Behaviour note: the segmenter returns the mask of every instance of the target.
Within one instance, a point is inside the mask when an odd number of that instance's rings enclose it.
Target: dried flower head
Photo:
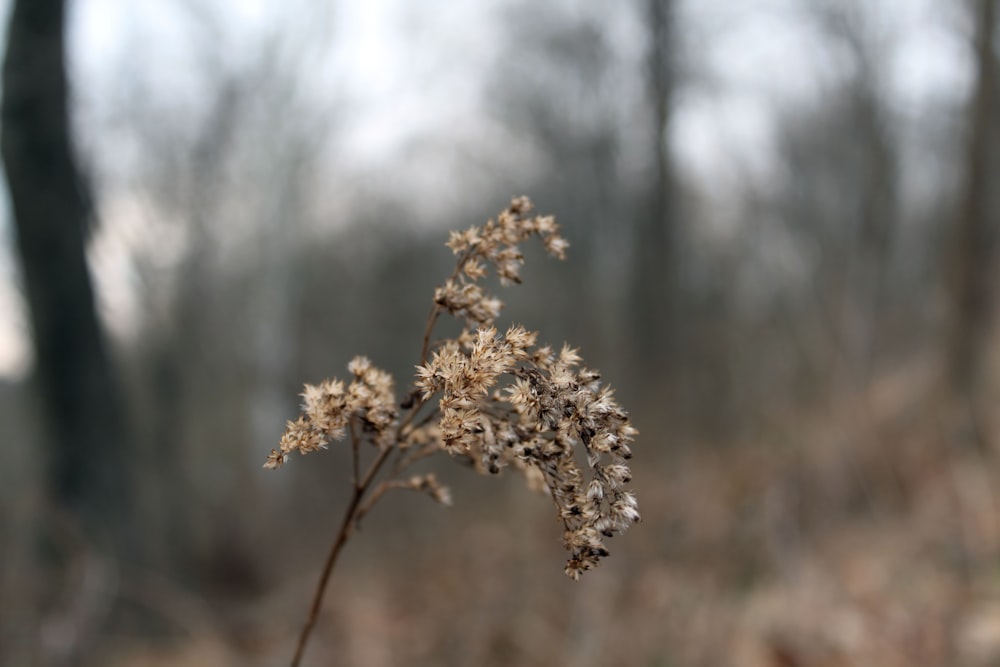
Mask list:
[[[502,285],[521,283],[520,270],[525,260],[518,244],[536,236],[549,254],[563,260],[568,246],[552,216],[531,216],[532,204],[521,196],[486,225],[451,233],[447,244],[458,258],[453,272],[435,291],[415,380],[398,413],[391,375],[373,366],[366,357],[355,357],[348,366],[352,381],[329,380],[303,389],[302,415],[289,423],[277,449],[272,451],[264,467],[277,469],[294,452],[308,454],[350,434],[354,461],[354,495],[329,558],[293,664],[297,664],[315,618],[325,583],[343,543],[371,507],[391,488],[420,491],[443,504],[451,504],[451,495],[433,474],[401,476],[402,472],[422,458],[442,452],[470,462],[479,472],[495,474],[507,466],[523,471],[530,487],[550,494],[564,528],[563,541],[570,555],[564,571],[575,580],[609,554],[605,541],[640,520],[635,496],[628,490],[632,441],[637,433],[597,371],[584,367],[577,350],[564,345],[559,352],[537,344],[538,334],[516,324],[501,334],[494,324],[504,304],[479,284],[492,269]],[[431,343],[431,334],[440,315],[447,312],[465,324],[454,338]],[[362,475],[362,443],[372,444],[377,452]],[[388,468],[392,473],[376,484],[377,476]]]
[[[354,357],[347,367],[354,379],[347,386],[340,380],[326,380],[318,385],[306,385],[302,394],[302,414],[294,421],[289,421],[276,451],[272,449],[264,467],[273,469],[282,466],[292,452],[297,451],[303,455],[326,447],[331,440],[344,440],[350,420],[357,420],[361,427],[375,435],[373,442],[379,443],[386,437],[397,416],[392,377],[386,372],[373,366],[365,356]]]
[[[459,257],[455,273],[435,291],[434,302],[452,315],[463,319],[471,326],[493,324],[503,305],[500,300],[487,294],[476,282],[487,275],[487,266],[492,266],[503,285],[521,282],[520,271],[525,259],[517,245],[535,236],[541,238],[548,254],[564,260],[568,244],[559,234],[559,228],[552,216],[528,216],[534,208],[527,197],[518,197],[494,220],[490,220],[482,227],[473,226],[464,231],[452,231],[447,246]]]
[[[440,435],[443,447],[452,454],[476,459],[478,469],[494,473],[511,464],[541,479],[552,497],[565,528],[564,542],[571,555],[565,571],[575,579],[609,553],[603,539],[624,531],[639,518],[635,496],[626,488],[632,477],[627,463],[631,456],[630,444],[637,433],[607,387],[601,386],[599,373],[579,366],[580,356],[569,347],[554,355],[549,347],[534,348],[536,334],[516,325],[501,337],[494,328],[480,329],[470,350],[448,344],[417,370],[417,385],[425,398],[439,393]],[[584,469],[577,462],[581,458],[587,461]]]

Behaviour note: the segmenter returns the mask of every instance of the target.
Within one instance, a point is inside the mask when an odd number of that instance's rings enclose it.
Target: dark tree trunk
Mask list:
[[[94,294],[85,255],[86,225],[92,213],[87,191],[74,159],[68,115],[65,33],[66,5],[64,0],[16,0],[10,18],[6,56],[3,64],[2,155],[8,181],[34,341],[36,378],[45,423],[48,493],[56,507],[69,513],[85,531],[91,541],[120,552],[128,537],[127,461],[120,398],[96,313]]]
[[[656,383],[667,368],[677,340],[673,332],[677,272],[676,267],[675,186],[668,144],[673,87],[673,46],[672,23],[673,0],[648,0],[647,15],[650,39],[648,59],[648,86],[653,112],[651,139],[655,142],[654,171],[648,194],[648,208],[640,216],[635,235],[631,314],[634,342],[634,367],[641,375]]]
[[[881,351],[879,338],[882,314],[886,303],[886,278],[891,251],[892,238],[897,216],[896,193],[897,165],[891,141],[886,111],[878,97],[875,85],[870,75],[861,80],[862,88],[858,92],[856,124],[866,144],[865,189],[862,195],[861,228],[858,240],[859,269],[856,296],[861,304],[862,329],[854,361],[857,378],[861,383],[867,383],[875,370],[875,361]]]
[[[995,176],[996,161],[993,152],[996,139],[997,87],[996,57],[993,51],[997,6],[997,0],[978,0],[975,5],[976,34],[975,51],[977,82],[971,103],[966,162],[965,188],[957,222],[957,240],[952,267],[953,289],[953,312],[948,364],[950,388],[961,397],[971,399],[977,388],[978,373],[990,317],[991,285],[996,276],[993,266],[995,260],[996,212],[990,201],[990,185]]]

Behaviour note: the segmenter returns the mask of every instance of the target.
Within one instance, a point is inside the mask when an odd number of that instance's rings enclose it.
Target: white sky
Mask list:
[[[113,89],[122,62],[130,61],[181,100],[199,95],[189,68],[195,66],[192,10],[226,14],[229,30],[218,37],[238,59],[268,30],[277,11],[286,16],[300,10],[321,23],[336,51],[317,53],[331,89],[355,111],[343,148],[362,169],[383,169],[406,140],[428,133],[477,132],[477,79],[500,54],[501,36],[494,14],[501,0],[428,0],[418,3],[389,0],[320,3],[315,0],[243,0],[236,2],[197,0],[75,0],[70,47],[75,79],[90,91]],[[817,34],[802,21],[802,0],[682,0],[682,11],[690,57],[704,82],[683,92],[676,109],[674,146],[680,166],[695,177],[722,183],[743,177],[747,169],[765,174],[772,167],[776,104],[814,102],[837,73],[837,63],[816,50]],[[872,28],[895,46],[885,73],[898,112],[915,115],[938,99],[958,99],[968,90],[968,60],[952,0],[881,0],[869,6]],[[25,315],[18,294],[9,233],[0,236],[0,376],[18,376],[27,369],[29,352]],[[105,316],[121,321],[129,307],[127,250],[119,235],[97,240],[90,254],[101,261],[98,282]],[[9,0],[0,0],[5,15]]]

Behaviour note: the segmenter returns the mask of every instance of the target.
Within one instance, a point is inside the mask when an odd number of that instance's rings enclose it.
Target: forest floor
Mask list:
[[[784,418],[782,426],[744,443],[668,446],[655,453],[636,448],[635,484],[644,521],[612,544],[612,556],[577,583],[563,577],[560,535],[547,499],[529,494],[516,477],[457,484],[453,509],[396,499],[379,508],[349,546],[337,570],[305,664],[365,667],[459,665],[825,667],[846,665],[983,667],[1000,664],[1000,467],[990,436],[1000,436],[992,412],[976,421],[920,389],[925,383],[899,376],[852,400],[835,401],[825,412]],[[182,630],[155,644],[133,635],[107,638],[101,663],[133,667],[168,665],[276,665],[288,660],[323,557],[325,535],[300,536],[292,527],[272,541],[257,565],[271,570],[275,582],[259,595],[223,598],[163,611]],[[339,510],[331,498],[331,523]]]

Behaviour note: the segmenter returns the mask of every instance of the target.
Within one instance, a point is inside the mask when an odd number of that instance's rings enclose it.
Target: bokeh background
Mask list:
[[[529,247],[523,285],[505,289],[503,322],[521,322],[555,345],[568,340],[610,381],[641,432],[632,463],[643,522],[612,545],[612,556],[577,584],[564,578],[560,531],[547,498],[530,493],[516,474],[486,479],[445,460],[430,465],[455,492],[451,509],[405,496],[386,498],[346,548],[307,657],[310,665],[833,666],[996,665],[1000,660],[1000,562],[997,271],[1000,78],[996,0],[825,0],[427,1],[7,0],[2,129],[6,184],[0,250],[0,663],[6,665],[285,665],[349,489],[349,456],[338,447],[271,472],[260,467],[297,405],[301,384],[340,374],[351,356],[364,353],[408,383],[434,286],[452,270],[446,230],[480,224],[520,193],[557,216],[572,247],[563,264]],[[63,47],[69,96],[59,91]]]

